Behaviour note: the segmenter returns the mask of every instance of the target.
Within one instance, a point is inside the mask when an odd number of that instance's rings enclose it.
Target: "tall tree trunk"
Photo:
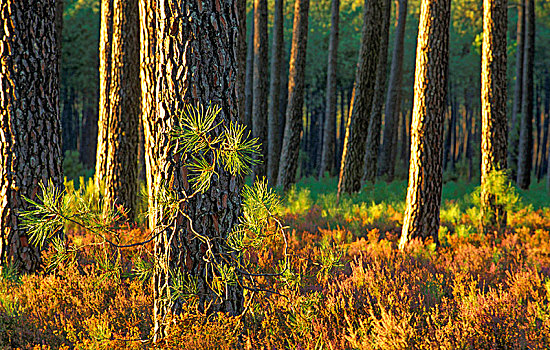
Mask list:
[[[408,2],[407,0],[396,0],[396,32],[390,73],[389,84],[386,101],[385,114],[385,120],[382,144],[380,152],[380,159],[378,163],[379,170],[378,172],[380,176],[386,176],[387,181],[393,181],[394,168],[392,158],[395,158],[395,149],[393,148],[394,140],[397,136],[398,119],[400,114],[401,98],[401,92],[404,50],[404,40]]]
[[[155,122],[156,104],[156,83],[157,61],[157,42],[156,37],[157,33],[156,12],[156,0],[139,0],[140,36],[140,71],[141,93],[141,122],[143,126],[143,131],[145,158],[145,174],[148,192],[148,221],[150,230],[156,228],[156,216],[154,211],[155,185],[158,179],[157,175],[158,173],[156,161],[154,155],[159,151],[155,149],[156,143],[154,137],[158,136],[157,127]]]
[[[384,0],[382,37],[380,47],[380,53],[377,70],[374,97],[369,126],[367,136],[363,175],[363,182],[374,182],[376,178],[376,173],[378,161],[378,156],[380,144],[380,139],[382,111],[386,86],[387,65],[390,17],[391,17],[391,1]]]
[[[507,0],[483,0],[483,32],[481,84],[482,118],[482,137],[481,148],[482,154],[481,177],[482,192],[481,196],[482,202],[482,224],[486,233],[495,228],[500,234],[505,229],[507,217],[505,207],[501,204],[497,204],[496,194],[489,189],[492,172],[506,169],[507,146],[507,119],[506,115],[507,85],[506,67],[507,63],[507,42],[506,38],[507,24]]]
[[[284,0],[275,0],[274,9],[273,39],[271,55],[271,78],[270,85],[268,119],[268,157],[267,161],[268,167],[268,179],[271,184],[276,184],[278,172],[281,140],[279,135],[280,129],[280,116],[279,111],[281,90],[281,80],[282,62],[284,54],[284,30],[283,26],[284,18],[283,14]]]
[[[266,176],[267,164],[268,160],[267,155],[268,146],[267,142],[268,130],[267,126],[268,98],[268,32],[267,19],[268,15],[267,0],[254,0],[255,5],[254,20],[254,57],[253,80],[253,95],[252,124],[253,136],[259,140],[261,144],[261,161],[254,168],[254,177],[260,179]]]
[[[305,80],[305,68],[307,47],[308,27],[309,0],[296,0],[295,4],[294,13],[293,34],[289,73],[288,94],[288,107],[287,105],[285,128],[278,177],[278,182],[286,192],[295,181],[300,145],[300,136],[303,126],[302,124]]]
[[[417,44],[415,76],[413,117],[411,131],[411,153],[405,217],[399,246],[402,250],[410,240],[417,238],[425,239],[431,237],[435,244],[439,244],[438,236],[442,183],[442,158],[443,124],[446,107],[447,83],[449,51],[450,0],[422,0]]]
[[[253,89],[254,79],[254,47],[255,25],[254,26],[255,18],[255,10],[253,5],[252,12],[252,21],[250,27],[250,31],[248,41],[247,49],[245,81],[245,123],[252,131],[253,127],[252,121],[253,115],[252,108],[253,110],[253,101],[254,93]]]
[[[331,13],[331,28],[329,42],[328,62],[327,71],[326,98],[326,104],[324,120],[323,137],[321,160],[319,173],[319,177],[323,177],[327,173],[331,176],[334,172],[334,161],[336,150],[335,134],[336,120],[336,100],[337,94],[336,87],[337,75],[336,77],[337,67],[337,62],[339,39],[339,22],[340,0],[332,0]]]
[[[23,272],[34,272],[40,265],[40,251],[30,243],[26,230],[21,225],[18,212],[32,208],[23,196],[36,201],[40,191],[39,183],[46,183],[51,180],[56,187],[62,188],[63,182],[61,147],[61,135],[59,115],[59,83],[58,48],[56,33],[56,0],[4,0],[0,5],[0,137],[0,221],[0,264],[15,264]]]
[[[237,13],[239,30],[238,53],[238,62],[239,66],[237,83],[238,87],[239,117],[242,119],[241,122],[246,123],[245,118],[246,100],[245,96],[246,86],[246,77],[247,43],[247,23],[246,0],[237,0]]]
[[[541,165],[539,169],[538,181],[541,181],[548,168],[547,159],[546,155],[549,150],[548,143],[549,136],[550,118],[549,114],[550,110],[550,77],[546,71],[545,73],[545,89],[544,106],[542,114],[543,118],[543,131],[542,149],[540,153],[540,161]]]
[[[372,109],[374,91],[376,79],[376,69],[378,64],[383,23],[379,19],[383,16],[384,0],[365,1],[361,43],[356,72],[356,77],[349,117],[347,123],[338,187],[338,197],[342,192],[349,193],[360,191],[366,140],[365,135],[367,135],[370,116]]]
[[[226,312],[232,315],[238,315],[243,309],[243,290],[240,283],[225,286],[225,290],[219,297],[211,287],[213,281],[212,266],[206,263],[206,245],[192,233],[191,229],[211,239],[213,253],[222,261],[231,259],[226,252],[225,239],[238,222],[241,211],[241,197],[242,179],[231,175],[223,166],[215,165],[217,174],[209,189],[199,195],[189,197],[191,193],[187,178],[188,169],[175,148],[170,134],[173,126],[186,104],[198,106],[216,105],[221,109],[214,122],[226,124],[240,121],[238,102],[238,55],[234,47],[234,40],[239,38],[238,19],[234,9],[236,0],[165,0],[158,6],[156,15],[158,71],[157,92],[163,91],[162,98],[157,94],[157,110],[154,116],[156,129],[153,158],[157,160],[157,192],[163,184],[180,200],[186,200],[184,209],[189,221],[180,216],[172,221],[167,213],[159,213],[158,224],[166,228],[155,239],[155,256],[157,261],[154,272],[154,311],[155,335],[161,336],[168,320],[164,317],[170,313],[179,314],[184,301],[171,294],[175,279],[173,272],[178,271],[195,281],[199,310],[211,312]],[[210,137],[219,137],[219,129],[215,129]]]
[[[63,89],[64,101],[63,109],[61,115],[62,141],[62,154],[69,150],[73,151],[77,149],[77,142],[78,130],[75,130],[75,119],[77,118],[77,114],[75,110],[75,92],[73,88],[69,87],[68,89]]]
[[[96,158],[98,126],[98,95],[93,93],[92,97],[88,96],[84,97],[83,105],[81,133],[82,143],[80,149],[80,162],[86,167],[91,169],[95,166]]]
[[[519,141],[519,128],[520,124],[517,121],[518,115],[521,116],[523,81],[523,64],[525,48],[525,8],[526,0],[518,0],[517,7],[518,15],[516,37],[516,60],[514,94],[512,112],[508,137],[508,165],[510,168],[510,177],[515,179],[517,175],[517,161]]]
[[[100,116],[108,118],[99,122],[99,127],[108,129],[100,132],[102,137],[98,140],[98,152],[97,159],[104,156],[99,154],[99,149],[107,153],[105,163],[101,164],[105,169],[100,168],[96,169],[98,176],[104,176],[97,179],[105,184],[105,198],[108,206],[121,205],[128,210],[128,217],[133,220],[135,213],[136,205],[138,155],[138,125],[140,120],[139,41],[139,16],[137,0],[114,0],[112,4],[112,22],[110,83],[108,100],[103,100],[108,106],[102,106],[103,110],[108,110],[108,114]]]
[[[525,14],[526,18],[525,27],[525,39],[523,69],[522,106],[522,113],[519,144],[518,159],[518,166],[517,183],[520,188],[528,190],[531,179],[533,142],[533,92],[534,84],[533,80],[534,70],[535,34],[535,13],[534,0],[526,0],[526,5]]]
[[[101,20],[100,31],[99,54],[99,106],[98,129],[98,135],[95,172],[95,181],[97,188],[104,180],[107,167],[107,141],[109,130],[110,103],[109,102],[111,82],[112,52],[113,20],[113,0],[101,0]]]

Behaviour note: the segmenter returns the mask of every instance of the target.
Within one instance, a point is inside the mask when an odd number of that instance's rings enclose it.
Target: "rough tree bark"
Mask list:
[[[172,128],[186,104],[207,106],[211,103],[222,108],[215,122],[228,126],[230,122],[239,122],[238,91],[237,80],[239,64],[235,41],[239,40],[238,16],[235,9],[235,0],[164,0],[159,3],[156,16],[158,70],[157,87],[157,109],[153,117],[156,128],[151,156],[158,161],[156,191],[163,184],[180,199],[186,198],[191,192],[187,178],[187,170],[184,159],[176,153],[175,143],[170,136]],[[153,279],[154,287],[154,311],[155,335],[162,336],[167,314],[180,312],[183,300],[173,300],[170,286],[174,283],[171,271],[177,271],[196,280],[198,303],[202,311],[209,305],[208,312],[226,312],[232,315],[238,315],[243,309],[243,288],[239,285],[225,285],[225,293],[220,297],[210,288],[212,272],[206,270],[205,256],[206,244],[193,235],[191,228],[212,239],[212,250],[221,262],[227,257],[223,243],[240,216],[242,179],[233,176],[220,165],[215,170],[218,175],[213,178],[210,188],[204,193],[186,200],[185,213],[191,220],[186,219],[180,215],[173,221],[164,213],[159,213],[158,224],[168,227],[155,239],[155,266]],[[217,128],[211,137],[219,135]]]
[[[518,186],[523,189],[528,189],[530,184],[531,178],[533,143],[533,109],[534,103],[533,99],[534,93],[534,81],[533,83],[534,67],[535,39],[535,13],[534,0],[526,0],[525,17],[525,35],[523,69],[523,77],[521,119],[520,136],[519,140],[517,182]]]
[[[302,131],[302,120],[303,114],[305,66],[307,45],[308,29],[309,0],[297,0],[295,3],[294,14],[293,33],[289,72],[288,93],[288,103],[286,113],[285,129],[282,146],[278,177],[278,182],[286,192],[295,181],[299,150],[300,146],[300,135]]]
[[[447,82],[449,54],[449,40],[450,0],[423,0],[421,4],[421,10],[417,43],[415,76],[413,118],[411,128],[411,152],[405,217],[399,246],[402,250],[411,239],[420,238],[425,239],[431,237],[435,244],[439,244],[438,236],[440,207],[442,186],[442,157],[443,125],[446,108]]]
[[[383,23],[379,20],[383,15],[383,0],[373,0],[365,1],[363,25],[361,43],[356,72],[355,83],[349,115],[346,126],[346,133],[341,163],[338,187],[338,197],[342,192],[349,193],[360,191],[366,140],[372,106],[376,77],[376,70],[378,63]]]
[[[482,202],[482,224],[486,233],[495,228],[499,233],[503,231],[506,226],[506,212],[504,206],[496,204],[496,196],[488,191],[487,187],[492,172],[506,169],[507,147],[507,121],[506,112],[507,90],[506,68],[507,62],[507,42],[506,38],[507,22],[507,0],[484,0],[483,7],[483,32],[482,55],[481,84],[482,118],[482,135],[481,150],[482,154],[481,175],[482,192],[481,196]]]
[[[60,121],[59,116],[59,80],[58,49],[56,33],[56,0],[4,0],[0,5],[0,135],[0,147],[0,264],[13,263],[23,272],[34,272],[40,265],[40,251],[29,243],[29,238],[19,219],[18,211],[31,208],[23,197],[35,200],[40,193],[39,183],[46,183],[50,180],[60,189],[63,185]]]
[[[268,117],[268,157],[267,161],[268,165],[268,179],[271,184],[277,184],[277,179],[280,156],[280,124],[279,111],[281,90],[281,79],[282,63],[284,51],[284,38],[283,23],[284,19],[283,14],[284,0],[275,0],[274,10],[273,38],[271,56],[271,78],[270,85]]]
[[[404,39],[408,4],[408,0],[396,0],[396,32],[390,72],[389,84],[386,101],[385,112],[385,120],[382,143],[380,153],[380,158],[378,164],[378,172],[380,176],[386,176],[386,181],[392,181],[394,173],[394,160],[396,156],[396,152],[394,148],[394,139],[397,138],[397,132],[401,103],[401,92],[404,50]]]
[[[378,155],[380,143],[380,139],[382,111],[386,86],[387,62],[388,53],[389,27],[391,11],[391,2],[388,0],[384,0],[384,11],[382,35],[380,47],[380,54],[376,76],[376,80],[373,104],[367,136],[363,173],[363,182],[374,182],[376,178],[376,173],[378,161]]]
[[[245,82],[245,115],[244,117],[245,123],[249,128],[252,132],[252,121],[253,95],[254,97],[253,86],[254,80],[253,78],[254,74],[253,70],[254,66],[254,42],[255,28],[254,24],[255,12],[254,5],[252,11],[252,21],[250,27],[250,32],[248,40],[247,51],[246,63]]]
[[[323,177],[327,172],[330,176],[334,174],[334,161],[336,150],[335,130],[336,126],[336,101],[337,93],[336,89],[337,75],[337,62],[339,38],[339,22],[340,0],[332,0],[331,13],[331,28],[329,42],[328,63],[327,70],[326,101],[323,132],[321,161],[319,171],[319,178]]]
[[[238,53],[238,61],[239,67],[237,83],[238,85],[239,114],[242,123],[244,122],[246,103],[245,95],[246,85],[246,70],[247,48],[246,31],[247,33],[246,16],[247,16],[246,9],[246,0],[237,0],[237,11],[239,30]]]
[[[109,112],[99,118],[108,118],[100,121],[98,126],[101,137],[98,142],[98,159],[104,157],[99,150],[106,153],[105,161],[100,165],[106,168],[96,168],[98,176],[98,181],[102,181],[105,186],[105,198],[108,205],[121,205],[128,210],[128,218],[133,219],[135,214],[138,185],[137,171],[138,165],[138,142],[140,98],[139,63],[139,19],[138,0],[112,0],[112,36],[109,40],[111,45],[110,72],[110,83],[108,99],[102,101],[109,105],[100,107]]]
[[[253,80],[253,93],[252,124],[253,136],[258,139],[261,144],[260,149],[260,161],[254,168],[254,177],[260,179],[266,175],[267,165],[268,160],[267,155],[268,146],[267,141],[268,132],[267,123],[268,101],[268,27],[267,23],[268,13],[267,0],[255,0],[254,25],[254,57]]]

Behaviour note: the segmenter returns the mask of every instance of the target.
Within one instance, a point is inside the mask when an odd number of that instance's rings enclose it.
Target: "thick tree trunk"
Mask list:
[[[326,106],[324,119],[323,138],[321,160],[319,172],[319,177],[323,177],[327,173],[332,176],[334,172],[334,161],[336,150],[335,134],[336,120],[336,100],[337,94],[336,87],[337,75],[336,77],[337,67],[337,62],[339,38],[339,22],[340,0],[332,0],[331,13],[331,28],[329,42],[328,62],[327,71],[326,98]]]
[[[443,124],[446,107],[447,83],[449,51],[450,0],[422,0],[416,55],[413,116],[411,131],[411,152],[405,217],[399,246],[402,250],[410,240],[417,238],[425,239],[431,237],[435,244],[439,244],[438,236],[440,207],[442,186],[442,158]]]
[[[525,0],[518,0],[517,7],[518,15],[516,37],[516,61],[514,91],[513,105],[508,138],[508,159],[507,163],[510,168],[510,177],[516,180],[517,172],[517,161],[519,141],[519,128],[520,124],[517,121],[518,115],[521,116],[523,79],[523,67],[525,40]]]
[[[246,0],[237,0],[237,13],[239,29],[238,54],[238,60],[239,68],[237,81],[238,87],[239,115],[243,124],[245,121],[245,116],[246,100],[245,96],[246,86],[246,71],[247,49],[247,39],[246,35],[247,31],[247,25]]]
[[[298,157],[300,146],[300,136],[303,126],[302,124],[305,80],[305,69],[307,45],[308,29],[309,0],[297,0],[295,3],[292,45],[289,72],[288,95],[288,106],[287,106],[285,127],[278,177],[278,182],[286,192],[295,181],[298,162]]]
[[[372,109],[374,91],[376,79],[376,69],[378,64],[383,23],[379,19],[383,16],[384,0],[365,1],[364,17],[361,43],[357,66],[354,90],[347,124],[338,185],[338,197],[342,192],[348,193],[360,191],[365,151],[366,137],[368,130],[370,116]]]
[[[391,2],[388,0],[384,0],[384,4],[383,14],[384,12],[382,35],[380,47],[380,54],[376,76],[376,81],[373,104],[367,136],[363,175],[363,182],[374,182],[376,178],[376,173],[378,161],[378,156],[380,144],[380,139],[382,112],[386,85],[387,64],[390,16],[391,18]]]
[[[98,169],[99,174],[104,174],[105,196],[108,205],[120,205],[128,211],[128,218],[133,219],[135,214],[138,186],[137,170],[138,166],[139,129],[140,115],[139,40],[139,19],[138,0],[113,0],[113,35],[111,41],[111,68],[108,106],[109,112],[107,124],[108,131],[103,139],[106,145],[101,148],[107,151],[106,170]]]
[[[391,157],[395,158],[394,139],[397,138],[397,129],[399,120],[401,101],[401,92],[404,50],[404,39],[408,4],[408,0],[396,0],[396,31],[390,74],[388,90],[386,100],[384,129],[382,143],[378,165],[378,172],[380,176],[385,176],[387,181],[392,181],[394,173],[394,162]]]
[[[281,75],[284,52],[284,30],[283,25],[284,19],[283,14],[284,0],[275,0],[274,9],[273,39],[271,55],[271,78],[270,85],[268,119],[268,157],[267,161],[268,169],[268,179],[271,184],[276,184],[280,157],[281,138],[280,137],[280,115],[279,111],[281,90]]]
[[[218,296],[211,286],[213,282],[213,266],[206,262],[206,244],[192,233],[191,228],[212,240],[212,250],[219,261],[230,260],[224,243],[233,226],[237,224],[241,213],[241,197],[242,179],[233,176],[221,166],[217,165],[215,170],[217,174],[206,192],[186,199],[191,193],[187,177],[188,170],[171,137],[172,127],[187,104],[199,106],[217,105],[221,110],[214,123],[229,126],[230,122],[239,122],[239,117],[237,76],[239,67],[237,51],[234,46],[234,40],[239,38],[238,19],[234,10],[235,0],[167,0],[160,3],[156,13],[157,27],[158,68],[157,91],[163,91],[162,98],[157,95],[157,110],[153,118],[156,126],[152,156],[158,160],[156,191],[163,184],[176,195],[178,200],[185,200],[185,214],[191,219],[186,219],[180,215],[171,222],[168,214],[159,212],[158,224],[166,228],[155,240],[154,301],[155,336],[161,336],[168,320],[165,316],[170,313],[180,313],[184,301],[180,299],[175,300],[170,287],[174,285],[174,272],[178,272],[195,281],[199,308],[203,311],[214,312],[226,312],[232,315],[238,315],[243,309],[243,289],[239,283],[225,286],[225,291]],[[212,132],[212,138],[219,135],[219,128]]]
[[[525,38],[523,70],[522,105],[521,109],[522,113],[519,142],[517,183],[520,188],[528,190],[531,180],[533,142],[533,97],[534,81],[533,83],[534,67],[535,37],[535,15],[534,0],[526,0],[526,6],[525,13],[526,19],[525,24]]]
[[[35,200],[40,193],[39,183],[46,183],[51,180],[59,189],[63,186],[61,147],[61,136],[59,114],[59,81],[58,48],[56,32],[56,0],[4,0],[0,5],[0,135],[0,147],[0,264],[14,264],[23,272],[34,272],[40,265],[40,253],[37,248],[31,245],[27,234],[20,221],[18,212],[31,208],[23,197]]]
[[[113,21],[113,0],[101,0],[101,19],[100,32],[99,55],[99,106],[98,129],[98,135],[95,172],[95,182],[98,187],[104,180],[107,167],[107,141],[109,130],[110,103],[109,103],[111,80]]]
[[[268,130],[267,126],[268,100],[268,32],[267,19],[268,15],[267,0],[255,0],[254,25],[254,57],[253,80],[253,89],[252,128],[254,138],[257,138],[261,144],[260,149],[261,161],[254,168],[254,178],[260,179],[266,176],[267,164],[268,160],[267,155],[268,146],[267,142]]]
[[[507,0],[484,0],[483,7],[483,35],[481,81],[482,121],[482,138],[481,147],[482,155],[481,176],[482,192],[481,196],[482,202],[482,224],[486,233],[493,229],[502,232],[506,226],[506,212],[504,206],[496,203],[496,195],[488,188],[491,172],[506,169],[507,146],[507,121],[506,112],[507,90],[506,68],[507,62],[507,42],[506,38],[507,22]]]
[[[251,132],[253,128],[252,120],[253,116],[252,108],[253,110],[253,101],[254,93],[253,89],[254,79],[254,46],[255,24],[254,26],[255,18],[255,10],[253,6],[252,13],[253,17],[251,22],[247,48],[246,67],[245,80],[245,118],[244,116],[245,123],[249,128]]]
[[[156,109],[156,83],[157,61],[157,42],[156,38],[157,32],[155,0],[139,0],[140,28],[140,71],[141,93],[141,122],[143,126],[143,131],[145,158],[145,174],[148,192],[148,215],[149,228],[152,229],[156,226],[156,218],[154,210],[155,186],[157,179],[157,165],[154,156],[159,151],[155,149],[156,144],[154,138],[157,134],[155,119]]]

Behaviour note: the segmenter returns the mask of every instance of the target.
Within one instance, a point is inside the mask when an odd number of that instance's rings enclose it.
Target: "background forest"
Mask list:
[[[2,56],[0,78],[2,97],[1,120],[17,121],[0,124],[1,135],[29,135],[21,142],[0,144],[0,348],[43,349],[543,349],[550,347],[550,5],[546,0],[503,1],[437,0],[254,0],[166,0],[161,3],[147,0],[64,0],[62,23],[50,8],[59,0],[40,0],[36,16],[28,0],[8,0],[0,6]],[[34,107],[36,102],[22,103],[27,115],[4,107],[26,98],[17,87],[59,101],[58,114]],[[24,80],[19,72],[43,72],[59,63],[59,86],[24,89],[43,78]],[[24,127],[26,115],[32,121],[60,122],[61,143],[53,127],[40,135],[48,142],[34,141],[42,126]],[[37,144],[45,144],[55,150],[24,157]],[[338,41],[335,37],[335,13],[339,14]],[[44,58],[26,61],[28,51]],[[49,35],[61,23],[60,37]],[[246,27],[238,18],[246,13]],[[278,28],[283,40],[274,40]]]

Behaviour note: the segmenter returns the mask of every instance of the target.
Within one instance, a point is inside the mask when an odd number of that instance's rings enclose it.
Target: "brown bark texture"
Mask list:
[[[500,232],[506,227],[506,212],[504,206],[496,204],[497,197],[487,189],[488,181],[492,172],[506,169],[507,147],[507,120],[506,111],[507,91],[506,68],[507,62],[506,41],[507,19],[507,0],[484,0],[483,7],[483,30],[481,78],[482,138],[481,146],[482,160],[481,168],[482,200],[482,224],[487,233],[494,228]]]
[[[335,130],[336,126],[336,102],[337,93],[336,89],[337,77],[337,62],[339,39],[339,22],[340,0],[333,0],[331,8],[331,28],[329,41],[328,62],[327,68],[326,101],[323,132],[321,161],[320,165],[319,176],[321,179],[327,172],[330,176],[334,174],[334,162],[336,150]]]
[[[517,183],[520,188],[524,189],[528,189],[530,185],[531,179],[533,144],[533,118],[534,96],[534,65],[535,43],[535,11],[534,0],[526,0],[525,17],[526,17],[525,26],[524,58],[523,63],[523,77],[522,97],[521,120],[518,155],[517,178]]]
[[[249,128],[252,132],[252,121],[253,97],[254,93],[253,88],[254,78],[253,80],[254,72],[253,74],[254,62],[254,37],[255,33],[254,24],[254,14],[255,10],[253,6],[252,10],[253,18],[251,22],[249,38],[248,39],[246,62],[245,83],[245,115],[244,117],[245,123]]]
[[[59,86],[58,49],[56,33],[56,0],[10,0],[0,3],[0,137],[1,141],[0,146],[0,264],[14,263],[22,272],[34,272],[40,265],[40,251],[29,242],[29,238],[19,218],[19,212],[31,208],[23,197],[35,200],[40,193],[39,183],[46,183],[51,180],[55,186],[61,189],[63,184],[59,111]]]
[[[243,310],[243,289],[238,285],[226,285],[224,293],[219,296],[212,289],[212,266],[205,261],[206,243],[194,235],[193,230],[211,239],[213,253],[218,261],[231,260],[223,243],[233,227],[237,224],[241,213],[241,197],[242,179],[231,175],[223,166],[217,165],[210,187],[206,192],[186,199],[192,192],[188,179],[187,158],[178,152],[178,141],[171,138],[171,130],[186,105],[201,106],[215,105],[222,109],[213,124],[229,127],[230,122],[239,122],[238,87],[236,83],[239,68],[236,44],[239,39],[238,16],[234,0],[167,0],[159,2],[156,17],[158,70],[157,89],[157,108],[153,118],[156,126],[152,157],[157,160],[156,189],[165,186],[174,193],[178,200],[186,200],[183,209],[188,218],[180,214],[173,221],[167,213],[158,212],[157,226],[167,227],[155,238],[154,299],[154,319],[157,336],[166,327],[166,314],[180,312],[184,300],[173,300],[171,287],[174,283],[174,272],[181,272],[184,277],[196,281],[198,304],[201,310],[211,312],[226,312],[235,316]],[[212,137],[218,137],[221,127],[212,131]],[[156,197],[155,206],[160,206]]]
[[[389,34],[389,29],[391,10],[391,2],[388,0],[384,0],[384,11],[382,35],[380,47],[380,55],[378,65],[376,72],[376,81],[373,104],[367,133],[366,148],[363,170],[363,182],[374,182],[376,179],[376,173],[378,161],[378,156],[380,145],[380,140],[382,113],[386,84],[387,63]]]
[[[404,39],[408,4],[408,0],[396,0],[396,30],[389,81],[385,109],[385,119],[382,143],[378,163],[379,170],[378,172],[380,176],[386,176],[386,181],[392,181],[394,174],[395,156],[396,158],[395,140],[397,136],[401,103],[401,93],[403,69],[404,45]]]
[[[438,236],[440,207],[442,186],[442,159],[443,127],[446,108],[447,82],[449,51],[450,0],[422,0],[417,44],[415,73],[413,118],[411,126],[411,152],[405,217],[399,246],[402,250],[409,241],[416,238],[426,239],[432,237],[434,244],[439,244]]]
[[[268,29],[267,23],[268,13],[267,0],[255,0],[254,25],[254,43],[253,96],[252,121],[253,136],[258,139],[261,144],[260,149],[260,161],[254,168],[254,177],[259,180],[267,175],[267,171],[268,129],[267,121],[268,113]]]
[[[237,82],[238,84],[239,113],[241,118],[241,122],[245,122],[244,118],[245,114],[246,101],[245,97],[246,81],[246,70],[247,48],[246,31],[247,33],[246,8],[246,0],[237,0],[237,10],[239,30],[238,53],[238,59],[239,69]]]
[[[349,115],[346,126],[346,131],[338,184],[338,194],[356,192],[360,190],[363,171],[363,164],[365,152],[366,139],[372,107],[379,53],[383,25],[380,19],[383,15],[383,0],[365,1],[363,25],[361,43],[356,72],[354,90]]]
[[[300,136],[303,126],[302,124],[305,82],[304,83],[308,30],[309,0],[297,0],[295,4],[294,13],[293,33],[290,62],[288,89],[288,103],[286,113],[286,120],[281,155],[278,177],[278,184],[282,186],[285,191],[289,190],[291,185],[295,182],[299,151],[300,147]]]
[[[270,184],[277,184],[277,179],[280,156],[280,146],[281,146],[279,113],[280,97],[282,90],[281,79],[282,63],[284,52],[284,29],[283,25],[284,21],[283,11],[284,7],[284,0],[275,0],[274,9],[273,40],[271,54],[271,73],[268,114],[268,155],[267,164],[268,168],[267,173]]]

